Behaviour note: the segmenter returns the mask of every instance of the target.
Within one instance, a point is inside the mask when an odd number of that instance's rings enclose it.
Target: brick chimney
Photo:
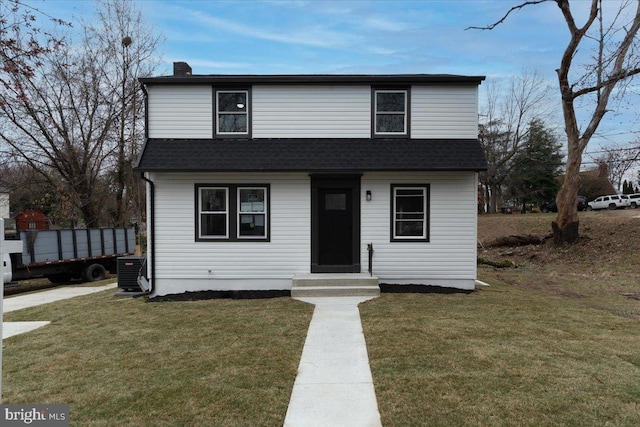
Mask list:
[[[181,77],[190,76],[192,75],[192,68],[185,62],[174,62],[173,65],[173,76]]]

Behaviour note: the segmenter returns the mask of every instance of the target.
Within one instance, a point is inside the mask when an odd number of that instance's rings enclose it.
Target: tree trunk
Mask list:
[[[552,221],[552,225],[554,244],[557,246],[561,246],[567,243],[574,243],[578,241],[579,237],[579,221],[572,222],[561,228],[556,221]]]
[[[579,188],[579,174],[581,162],[581,152],[577,138],[573,139],[569,138],[568,157],[564,181],[556,197],[556,203],[558,207],[558,213],[556,221],[552,222],[552,228],[554,236],[554,243],[559,246],[568,243],[576,243],[579,237],[579,224],[577,206],[576,202]]]

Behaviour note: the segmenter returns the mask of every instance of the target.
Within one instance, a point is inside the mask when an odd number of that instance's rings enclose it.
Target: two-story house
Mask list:
[[[477,205],[478,172],[487,168],[478,139],[478,87],[485,77],[449,75],[194,75],[186,63],[174,63],[174,75],[139,79],[146,94],[147,139],[135,168],[147,183],[148,253],[147,272],[154,296],[209,290],[290,290],[295,276],[322,273],[372,273],[384,284],[441,286],[473,290],[476,277]]]

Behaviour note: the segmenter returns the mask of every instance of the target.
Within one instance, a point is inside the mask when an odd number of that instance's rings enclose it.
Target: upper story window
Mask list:
[[[216,135],[222,137],[249,136],[250,121],[249,117],[250,105],[250,92],[247,90],[218,90],[215,92],[216,112]]]
[[[408,90],[385,89],[374,90],[373,102],[374,104],[374,112],[373,116],[374,126],[374,135],[379,136],[406,136],[409,134],[408,130],[409,126],[408,101],[409,94]]]

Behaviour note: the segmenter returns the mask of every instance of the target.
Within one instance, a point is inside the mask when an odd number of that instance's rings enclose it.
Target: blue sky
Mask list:
[[[464,30],[470,26],[481,26],[497,20],[516,1],[506,0],[481,1],[477,0],[364,1],[294,0],[290,1],[268,0],[260,1],[244,0],[222,1],[200,0],[137,0],[137,4],[150,24],[166,37],[162,53],[166,66],[160,68],[160,73],[170,73],[170,62],[181,60],[189,62],[197,74],[228,73],[267,74],[326,73],[439,73],[498,76],[515,72],[528,67],[546,67],[552,72],[557,67],[562,44],[566,42],[568,33],[561,26],[561,17],[554,4],[543,4],[518,13],[494,31]],[[73,22],[75,17],[90,18],[94,5],[90,0],[37,0],[30,3]]]
[[[482,26],[498,21],[511,6],[521,3],[513,0],[440,0],[388,1],[271,0],[255,1],[245,0],[223,1],[197,0],[138,0],[137,4],[150,24],[165,37],[160,54],[158,74],[170,74],[172,61],[186,61],[192,66],[194,74],[291,74],[354,73],[377,74],[417,73],[484,75],[490,80],[506,79],[525,70],[537,70],[556,89],[557,84],[555,72],[569,35],[559,10],[554,3],[532,6],[515,13],[503,24],[491,31],[465,30],[468,26]],[[587,151],[596,151],[601,144],[634,142],[638,137],[638,114],[632,104],[606,118],[597,138]],[[94,5],[91,0],[36,0],[31,3],[57,17],[76,22],[77,17],[90,18]],[[575,0],[571,4],[577,17],[583,16],[591,2]],[[604,6],[617,7],[618,1],[608,0]]]

